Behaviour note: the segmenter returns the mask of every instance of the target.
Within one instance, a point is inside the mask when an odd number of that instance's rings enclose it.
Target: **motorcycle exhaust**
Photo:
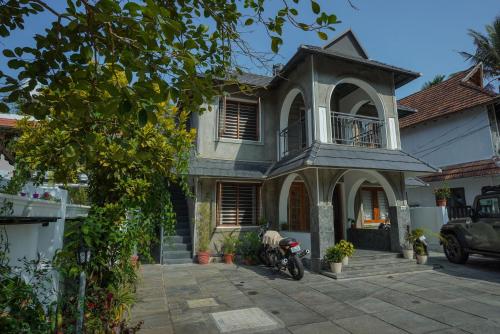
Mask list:
[[[304,249],[306,250],[303,250],[299,253],[298,254],[299,257],[303,257],[309,254],[310,252],[310,250],[308,249]]]

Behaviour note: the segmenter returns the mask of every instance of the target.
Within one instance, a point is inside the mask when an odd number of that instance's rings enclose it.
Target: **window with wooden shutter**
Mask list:
[[[218,218],[218,224],[223,225],[253,225],[257,224],[259,213],[259,194],[260,184],[244,183],[219,182],[217,186]]]
[[[259,104],[256,102],[244,102],[237,100],[233,100],[226,98],[222,98],[219,107],[219,137],[226,138],[257,141],[259,140]]]
[[[361,200],[363,212],[363,224],[379,224],[388,220],[389,216],[388,207],[389,209],[387,198],[383,189],[376,187],[367,187],[361,189]]]

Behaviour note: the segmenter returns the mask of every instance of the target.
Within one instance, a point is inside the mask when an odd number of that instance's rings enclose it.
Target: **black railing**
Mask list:
[[[447,207],[448,218],[451,220],[451,219],[464,218],[469,217],[471,212],[471,206],[466,206],[464,207]]]
[[[333,142],[339,144],[368,147],[382,147],[382,129],[384,122],[376,118],[363,116],[358,116],[336,112],[331,112],[332,126]]]
[[[290,125],[286,128],[280,131],[279,136],[279,142],[281,155],[283,156],[303,150],[307,146],[306,125],[304,120],[301,120]]]

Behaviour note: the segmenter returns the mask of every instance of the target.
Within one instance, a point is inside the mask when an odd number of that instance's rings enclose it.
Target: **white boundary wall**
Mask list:
[[[441,227],[448,222],[448,218],[447,211],[446,207],[410,207],[411,225],[412,229],[420,228],[425,230],[425,235],[428,241],[430,250],[435,251],[442,251],[442,247],[439,243],[439,239],[438,237]]]

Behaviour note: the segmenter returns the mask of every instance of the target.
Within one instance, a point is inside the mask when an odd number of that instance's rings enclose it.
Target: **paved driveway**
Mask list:
[[[337,281],[323,276],[307,272],[302,280],[298,282],[292,280],[285,274],[263,267],[246,267],[221,264],[199,265],[143,265],[143,278],[137,293],[137,302],[132,312],[134,321],[145,320],[141,333],[191,333],[295,333],[356,333],[384,333],[500,333],[500,261],[472,259],[467,266],[451,265],[442,258],[435,258],[433,263],[443,265],[441,269],[423,273],[376,277],[354,280]]]

